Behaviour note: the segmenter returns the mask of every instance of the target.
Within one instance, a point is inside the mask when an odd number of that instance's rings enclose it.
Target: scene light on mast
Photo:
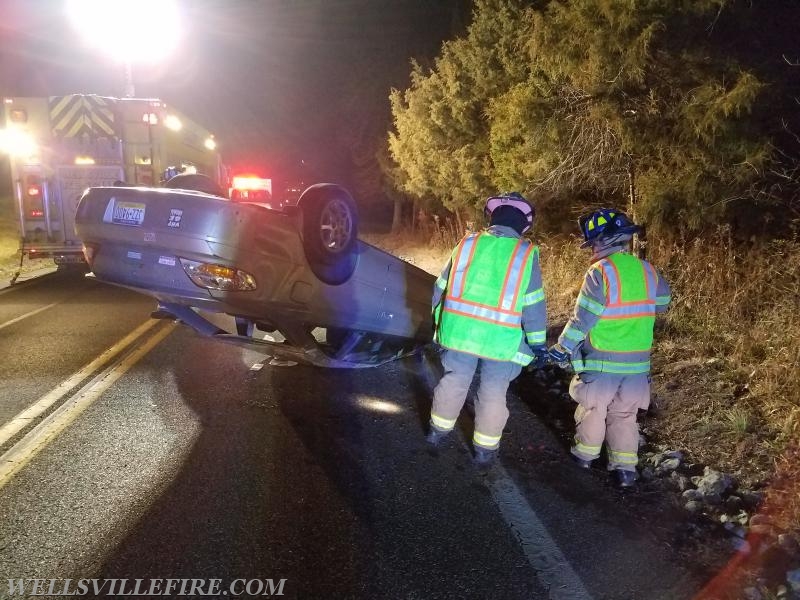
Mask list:
[[[174,50],[180,40],[180,21],[176,3],[168,0],[137,0],[133,1],[113,0],[67,0],[67,11],[74,25],[89,44],[102,50],[116,60],[121,62],[130,61],[145,63],[154,63],[162,60]]]
[[[135,94],[132,75],[132,63],[151,64],[164,60],[178,45],[182,36],[181,21],[177,4],[174,0],[66,0],[66,11],[75,28],[89,46],[95,47],[125,67],[125,95],[132,98]]]

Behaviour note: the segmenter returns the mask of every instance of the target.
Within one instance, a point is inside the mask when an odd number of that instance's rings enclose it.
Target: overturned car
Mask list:
[[[104,282],[123,286],[154,297],[159,302],[153,317],[177,319],[203,335],[258,350],[270,356],[327,367],[352,368],[375,366],[413,352],[432,340],[430,302],[434,276],[357,238],[358,212],[348,191],[335,184],[317,184],[305,190],[296,205],[277,207],[267,204],[235,202],[219,194],[184,189],[121,187],[90,187],[79,201],[75,225],[93,276]]]

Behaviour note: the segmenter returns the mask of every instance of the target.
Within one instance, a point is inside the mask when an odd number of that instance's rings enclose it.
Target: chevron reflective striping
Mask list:
[[[76,105],[75,100],[76,96],[70,95],[71,96],[53,97],[49,98],[49,110],[51,122],[53,124],[58,116],[63,114],[68,107]]]
[[[75,137],[85,134],[115,136],[114,115],[111,105],[114,100],[97,96],[77,95],[50,97],[49,102],[50,118],[54,135],[62,137]]]
[[[71,121],[75,119],[80,107],[79,97],[75,96],[65,96],[50,99],[50,119],[52,126],[53,134],[56,135],[67,127]]]

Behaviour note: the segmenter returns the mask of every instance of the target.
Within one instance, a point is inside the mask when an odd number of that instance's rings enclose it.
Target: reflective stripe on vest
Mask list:
[[[521,327],[521,307],[517,306],[522,279],[522,269],[533,249],[533,245],[520,240],[517,243],[506,271],[498,303],[493,305],[466,300],[462,297],[479,236],[483,233],[465,239],[452,270],[451,283],[445,299],[444,310],[507,327]]]
[[[636,374],[647,373],[650,371],[651,364],[650,360],[633,362],[625,361],[620,360],[616,361],[610,358],[605,358],[596,360],[583,358],[579,356],[573,359],[572,364],[576,372],[591,371],[619,374],[628,374],[632,375]]]

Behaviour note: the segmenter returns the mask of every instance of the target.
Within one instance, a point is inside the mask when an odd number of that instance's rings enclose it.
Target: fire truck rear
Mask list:
[[[74,233],[74,219],[78,201],[85,189],[94,186],[127,185],[155,186],[159,183],[158,174],[170,167],[207,175],[224,188],[228,185],[226,174],[210,132],[157,99],[117,98],[75,94],[55,97],[17,97],[4,99],[3,112],[4,123],[0,133],[0,148],[9,156],[15,206],[20,235],[20,266],[23,258],[53,258],[58,265],[83,262],[81,243]]]

